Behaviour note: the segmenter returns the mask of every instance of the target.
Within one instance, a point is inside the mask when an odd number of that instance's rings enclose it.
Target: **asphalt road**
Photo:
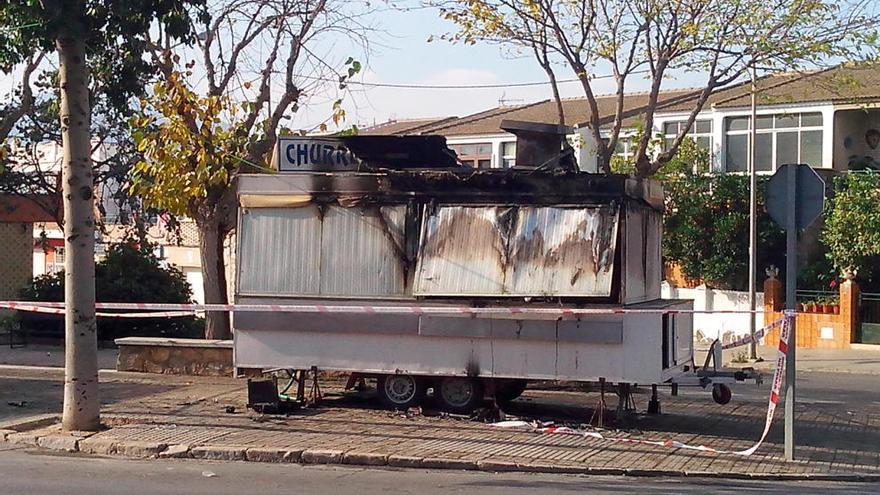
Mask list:
[[[223,463],[189,460],[153,460],[145,461],[90,457],[75,455],[49,455],[43,452],[16,449],[0,444],[0,494],[21,495],[115,495],[119,494],[258,495],[289,494],[293,493],[378,495],[435,494],[567,494],[581,493],[592,494],[637,493],[645,495],[711,493],[715,495],[754,493],[771,494],[825,495],[833,490],[835,494],[867,494],[880,492],[880,484],[836,482],[791,482],[674,478],[590,477],[580,476],[411,470],[246,463]]]

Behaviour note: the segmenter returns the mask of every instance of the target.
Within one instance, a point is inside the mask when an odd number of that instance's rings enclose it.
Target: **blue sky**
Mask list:
[[[316,48],[332,66],[342,68],[345,58],[352,56],[364,62],[364,70],[354,78],[363,82],[425,85],[455,85],[515,83],[545,81],[547,77],[531,56],[516,56],[510,49],[491,44],[466,45],[440,40],[440,35],[456,30],[454,24],[441,18],[437,10],[428,8],[389,9],[386,2],[371,0],[383,11],[369,20],[385,33],[372,37],[372,46],[369,54],[349,40],[334,33],[332,38],[323,38]],[[427,90],[421,89],[375,88],[351,85],[352,93],[343,101],[348,117],[340,127],[348,127],[353,124],[363,127],[393,119],[452,116],[462,116],[497,106],[502,98],[509,104],[528,103],[552,97],[548,85],[515,88]],[[337,95],[333,84],[328,84],[326,93],[314,95],[287,124],[294,129],[312,129],[331,115],[331,106]],[[664,88],[700,85],[698,77],[689,76],[679,80],[666,81]],[[6,97],[17,77],[17,73],[0,77],[0,97]],[[568,97],[583,96],[578,82],[561,84],[562,95]],[[598,93],[612,92],[611,79],[593,81]],[[629,91],[646,89],[646,82],[633,75]],[[198,87],[204,84],[203,72],[197,68],[191,83]],[[560,66],[557,71],[559,79],[570,79],[574,76],[567,68]],[[180,47],[179,51],[186,61],[194,57],[193,48]],[[355,12],[368,0],[361,0],[345,5]],[[417,7],[419,0],[404,0],[393,3]],[[261,59],[268,48],[254,47],[256,59]],[[272,91],[276,96],[283,90],[276,82]],[[432,35],[436,40],[427,42]]]
[[[435,9],[414,9],[406,11],[391,11],[382,14],[378,21],[387,34],[374,46],[360,80],[368,82],[389,83],[454,85],[459,84],[491,84],[542,81],[547,80],[544,72],[530,56],[515,56],[510,49],[491,44],[472,45],[456,44],[437,39],[440,35],[455,30],[455,25],[441,18]],[[538,87],[470,90],[429,90],[378,88],[360,88],[345,102],[348,109],[348,123],[363,126],[394,119],[448,116],[462,116],[497,106],[502,98],[511,104],[531,102],[552,97],[549,86]],[[663,88],[670,88],[700,84],[699,77],[683,75],[678,79],[669,80]],[[561,85],[563,96],[582,96],[580,85],[575,82]],[[611,80],[593,81],[599,93],[612,92]],[[632,76],[632,83],[628,89],[634,91],[646,89],[648,84],[636,76]],[[567,68],[559,66],[556,77],[569,80],[573,75]],[[435,40],[431,42],[426,41],[432,34]]]

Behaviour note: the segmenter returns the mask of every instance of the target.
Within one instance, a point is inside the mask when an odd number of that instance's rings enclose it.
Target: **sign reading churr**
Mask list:
[[[277,170],[282,172],[299,171],[326,171],[357,170],[361,163],[339,140],[331,138],[289,137],[279,137],[274,159]]]

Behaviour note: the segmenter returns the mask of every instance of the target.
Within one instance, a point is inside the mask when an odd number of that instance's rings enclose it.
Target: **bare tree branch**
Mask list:
[[[788,1],[780,0],[595,0],[517,2],[512,0],[470,0],[466,2],[434,0],[444,16],[458,24],[460,30],[450,38],[471,43],[483,41],[529,47],[542,68],[560,61],[580,80],[589,117],[585,123],[597,145],[599,170],[608,171],[625,117],[629,117],[626,99],[627,77],[641,68],[647,68],[650,80],[646,103],[640,106],[640,116],[645,129],[637,143],[634,160],[638,176],[650,176],[672,157],[712,94],[740,80],[751,66],[761,66],[776,70],[788,70],[833,63],[837,60],[866,60],[877,56],[880,15],[873,0],[838,2],[832,0]],[[705,75],[705,85],[687,100],[687,118],[668,148],[659,152],[653,149],[654,116],[664,103],[664,87],[671,70]],[[609,67],[616,84],[616,95],[613,112],[600,115],[590,73]]]
[[[44,52],[39,52],[28,59],[24,66],[21,81],[21,94],[19,102],[11,104],[5,108],[2,117],[0,117],[0,141],[5,141],[15,127],[22,118],[33,109],[34,101],[33,89],[31,86],[31,79],[34,73],[44,58]]]

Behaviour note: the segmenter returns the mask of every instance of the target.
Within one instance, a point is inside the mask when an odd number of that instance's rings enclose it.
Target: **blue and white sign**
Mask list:
[[[361,161],[342,145],[341,141],[331,138],[293,137],[280,137],[277,142],[275,158],[275,165],[280,172],[314,171],[343,171],[347,170],[354,171],[358,169]]]

